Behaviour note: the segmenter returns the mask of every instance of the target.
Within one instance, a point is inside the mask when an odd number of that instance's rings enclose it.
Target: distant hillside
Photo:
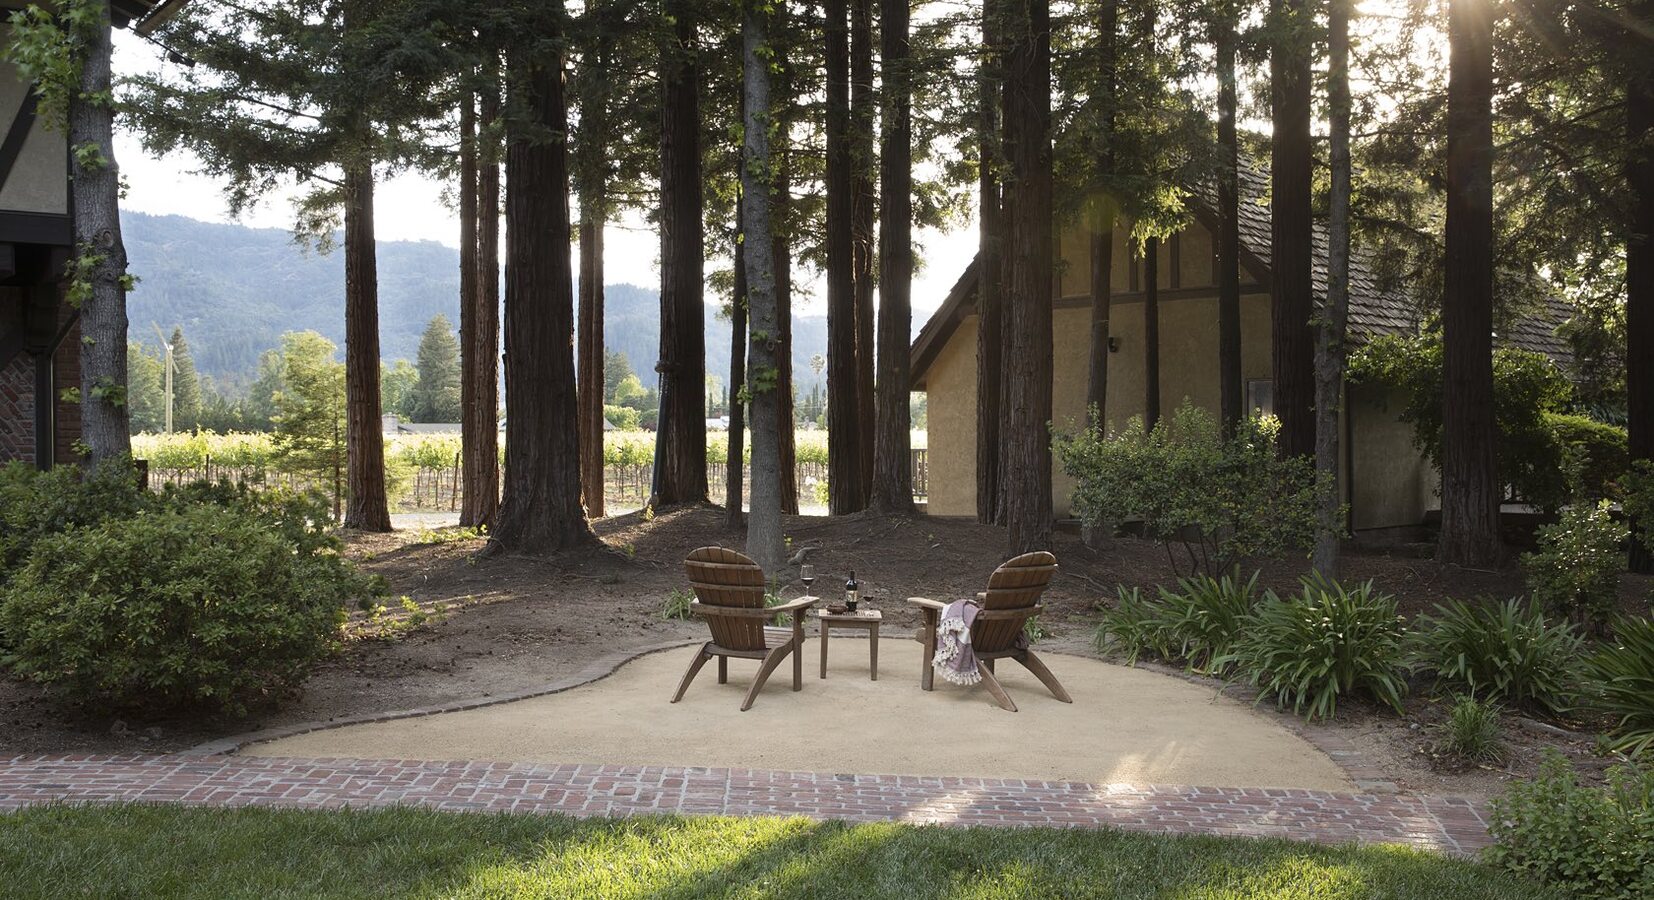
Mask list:
[[[153,323],[169,333],[174,324],[183,326],[198,369],[215,377],[240,380],[254,373],[260,353],[276,345],[284,331],[312,329],[343,345],[343,250],[321,255],[295,244],[288,232],[123,211],[122,227],[132,271],[141,280],[128,305],[133,338],[154,344]],[[438,312],[458,322],[458,250],[433,242],[381,241],[378,254],[382,357],[414,359],[421,332]],[[605,327],[607,348],[625,353],[645,383],[652,384],[658,344],[659,301],[656,289],[623,284],[606,286]],[[794,371],[801,393],[820,379],[808,365],[811,355],[826,353],[826,323],[824,317],[794,317]],[[730,343],[729,325],[707,307],[708,371],[727,378]]]

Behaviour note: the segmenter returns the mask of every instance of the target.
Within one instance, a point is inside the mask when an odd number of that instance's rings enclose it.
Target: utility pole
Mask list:
[[[163,347],[164,433],[173,433],[174,387],[174,374],[176,369],[174,357],[174,347],[158,326],[151,323]]]

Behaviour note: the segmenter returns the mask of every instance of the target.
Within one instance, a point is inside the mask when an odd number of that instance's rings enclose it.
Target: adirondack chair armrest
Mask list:
[[[909,597],[906,601],[910,604],[928,610],[941,610],[945,608],[947,604],[943,602],[922,597]]]
[[[804,596],[773,607],[769,607],[767,611],[772,614],[781,613],[793,613],[807,609],[819,602],[821,598],[812,596]]]

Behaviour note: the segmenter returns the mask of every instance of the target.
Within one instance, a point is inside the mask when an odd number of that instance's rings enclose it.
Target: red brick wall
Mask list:
[[[17,460],[35,463],[35,359],[25,351],[0,368],[0,463]],[[57,402],[56,462],[60,464],[75,462],[74,445],[81,435],[79,406],[54,397],[51,402]],[[72,328],[60,347],[54,362],[54,371],[58,393],[79,383],[79,327]],[[62,315],[67,318],[69,311],[65,308]]]

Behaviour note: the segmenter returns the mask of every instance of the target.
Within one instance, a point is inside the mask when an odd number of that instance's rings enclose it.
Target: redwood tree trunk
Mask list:
[[[1015,0],[1020,9],[1008,24],[1007,106],[1006,119],[1011,177],[1009,220],[1007,323],[1011,349],[1004,361],[1009,401],[1005,410],[1007,452],[1003,465],[1010,553],[1049,549],[1052,520],[1050,423],[1053,385],[1052,287],[1053,251],[1051,112],[1051,46],[1049,0]]]
[[[604,413],[603,409],[604,375],[604,244],[603,199],[582,197],[579,233],[579,256],[580,262],[578,310],[577,409],[582,493],[588,517],[596,519],[605,515],[604,490]]]
[[[880,170],[883,211],[880,228],[877,411],[872,506],[883,513],[910,513],[914,511],[911,459],[910,353],[912,255],[911,236],[912,201],[911,82],[909,43],[909,0],[881,0],[881,57],[883,68],[883,89]]]
[[[1312,154],[1311,123],[1311,56],[1308,29],[1314,24],[1306,0],[1276,0],[1278,38],[1270,58],[1273,131],[1271,146],[1272,271],[1271,275],[1274,395],[1275,412],[1281,423],[1280,452],[1294,456],[1314,453],[1313,289],[1311,275],[1312,245],[1311,204]]]
[[[506,159],[507,270],[505,316],[507,451],[504,498],[498,515],[493,544],[500,549],[522,553],[545,553],[595,541],[581,508],[578,437],[569,424],[576,419],[575,379],[571,347],[574,328],[574,304],[570,258],[569,184],[567,154],[567,111],[559,56],[524,52],[511,61],[519,70],[514,81],[527,91],[520,105],[547,134],[519,132],[509,135]]]
[[[1654,73],[1644,60],[1640,70],[1627,82],[1627,135],[1631,148],[1628,171],[1633,207],[1632,225],[1626,247],[1626,294],[1628,446],[1631,460],[1654,460]],[[1633,539],[1630,557],[1631,570],[1644,573],[1654,572],[1654,548],[1646,547],[1640,539]],[[1635,21],[1654,21],[1654,3],[1640,3]],[[1654,523],[1639,523],[1633,534]]]
[[[460,322],[462,361],[462,499],[459,524],[468,527],[487,527],[498,506],[497,416],[498,316],[494,296],[483,287],[490,274],[482,268],[480,226],[485,200],[481,195],[480,165],[497,166],[491,154],[480,164],[474,95],[466,94],[461,106],[460,214],[461,218],[461,287]]]
[[[115,160],[112,134],[113,110],[105,103],[78,99],[70,105],[68,127],[69,145],[95,147],[104,164],[85,167],[79,154],[71,154],[71,198],[76,244],[95,249],[101,259],[88,274],[92,290],[80,307],[81,438],[90,449],[91,463],[130,455],[129,405],[102,395],[101,387],[128,385],[126,289],[127,258],[119,222],[119,172]],[[79,85],[80,96],[106,96],[111,89],[111,31],[106,4],[100,22],[90,29],[93,39],[86,47]],[[56,403],[56,398],[42,397],[35,402]]]
[[[874,271],[876,210],[874,141],[873,44],[872,12],[874,0],[850,0],[851,127],[852,193],[853,264],[857,344],[858,451],[860,455],[857,509],[865,507],[870,502],[875,462],[876,408],[875,379],[876,329],[874,302]]]
[[[1003,230],[998,173],[1002,161],[999,138],[1002,79],[998,68],[1003,65],[999,21],[1002,0],[985,0],[983,16],[983,54],[979,72],[978,123],[979,186],[978,316],[977,371],[976,511],[978,523],[993,524],[999,522],[1000,488],[1000,414],[1003,326]]]
[[[781,425],[778,432],[781,506],[783,515],[797,515],[799,511],[796,456],[794,397],[792,299],[792,252],[790,243],[795,228],[791,190],[792,152],[789,138],[790,124],[799,111],[793,95],[793,65],[783,57],[778,60],[772,78],[774,89],[771,94],[781,98],[773,114],[778,124],[776,133],[781,145],[771,147],[773,179],[772,210],[774,270],[777,309],[778,357],[782,362],[777,366]],[[774,34],[789,28],[785,4],[776,6],[770,15]]]
[[[770,77],[765,14],[760,3],[743,4],[744,141],[742,174],[744,251],[751,322],[750,362],[753,372],[763,372],[789,362],[777,354],[778,307],[775,288],[771,187],[770,112]],[[746,552],[772,576],[778,576],[785,559],[781,520],[781,478],[778,433],[783,426],[791,428],[791,422],[782,423],[778,388],[773,382],[766,386],[755,384],[752,391],[753,479]]]
[[[351,166],[345,173],[345,248],[346,294],[345,302],[347,423],[347,499],[343,526],[364,531],[386,532],[392,530],[386,495],[380,383],[381,365],[377,300],[376,244],[374,218],[374,177],[370,164]]]
[[[500,159],[501,148],[492,128],[500,113],[500,90],[495,83],[483,93],[480,111],[481,127],[489,139],[479,146],[479,208],[478,243],[479,295],[476,301],[474,355],[478,362],[473,415],[478,415],[477,432],[473,455],[467,461],[467,502],[476,501],[476,520],[493,525],[500,503],[499,413],[500,393],[500,208],[501,204]],[[491,65],[490,74],[498,82],[498,68]]]
[[[849,122],[850,116],[848,27],[846,0],[825,0],[826,154],[826,230],[828,330],[828,368],[829,512],[835,516],[863,509],[866,500],[862,494],[860,408],[857,357],[856,291],[854,274],[853,207]]]
[[[1235,10],[1230,3],[1220,8],[1215,50],[1219,83],[1217,200],[1218,204],[1217,265],[1220,404],[1220,419],[1224,435],[1232,435],[1239,422],[1246,416],[1242,370],[1239,252],[1239,200],[1238,183],[1239,145],[1236,126],[1237,104]]]
[[[1160,322],[1158,288],[1158,263],[1159,237],[1150,237],[1145,241],[1144,254],[1144,423],[1150,430],[1157,425],[1161,417],[1160,388]]]
[[[1337,575],[1339,544],[1345,526],[1339,515],[1340,415],[1345,368],[1345,337],[1349,290],[1351,160],[1349,142],[1351,107],[1348,76],[1350,0],[1331,0],[1328,7],[1329,35],[1328,100],[1330,135],[1331,186],[1328,229],[1327,298],[1317,321],[1315,356],[1316,380],[1316,425],[1315,468],[1328,481],[1320,499],[1317,533],[1312,554],[1313,570],[1331,579]]]
[[[746,215],[744,195],[737,200],[737,238],[732,254],[733,281],[731,311],[731,349],[728,388],[729,427],[726,460],[726,508],[728,525],[732,528],[742,528],[745,523],[743,508],[745,459],[744,455],[745,405],[741,398],[742,387],[746,385],[746,365],[748,309],[749,297],[744,254],[742,249],[741,230]]]
[[[673,36],[665,49],[661,141],[661,334],[659,362],[660,405],[651,507],[703,502],[707,499],[706,442],[703,182],[699,127],[699,65],[695,58],[697,37],[693,6],[685,0],[669,0],[666,10],[674,20]]]
[[[1443,304],[1444,378],[1440,560],[1469,567],[1495,565],[1501,556],[1498,523],[1500,495],[1494,440],[1492,355],[1491,351],[1493,272],[1492,249],[1492,12],[1486,0],[1449,0],[1450,71],[1448,105],[1445,288]]]
[[[1095,411],[1092,424],[1100,428],[1105,426],[1110,334],[1113,236],[1118,204],[1106,189],[1093,199],[1095,206],[1090,215],[1089,251],[1090,265],[1091,337],[1086,404],[1089,417]],[[1119,0],[1107,0],[1100,4],[1098,25],[1099,55],[1098,100],[1101,106],[1100,146],[1096,150],[1104,177],[1113,180],[1115,155],[1113,144],[1117,103],[1117,33]]]

